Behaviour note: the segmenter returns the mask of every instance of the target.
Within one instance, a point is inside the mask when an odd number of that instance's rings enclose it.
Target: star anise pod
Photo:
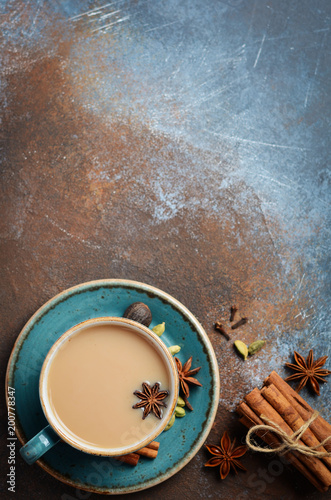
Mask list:
[[[245,454],[247,450],[247,446],[241,446],[235,447],[235,438],[231,444],[231,441],[226,430],[222,437],[220,442],[220,446],[214,445],[206,445],[206,449],[214,456],[208,460],[204,465],[208,467],[213,467],[220,466],[220,475],[221,479],[225,479],[229,472],[232,466],[237,475],[237,468],[245,471],[247,470],[237,459]]]
[[[143,392],[136,390],[134,393],[141,401],[135,404],[132,408],[144,408],[143,415],[142,419],[144,420],[152,411],[157,418],[162,419],[162,412],[161,407],[167,407],[163,400],[170,394],[167,390],[160,391],[160,384],[156,382],[152,388],[148,383],[142,382]]]
[[[183,366],[179,359],[176,357],[174,358],[177,366],[178,374],[181,387],[184,397],[185,403],[190,410],[194,410],[188,401],[189,393],[189,384],[199,386],[203,386],[197,379],[192,376],[198,373],[201,367],[196,368],[191,370],[192,359],[192,355],[186,362]]]
[[[320,394],[319,382],[325,382],[324,377],[328,376],[331,372],[330,370],[320,368],[325,364],[328,356],[323,356],[318,359],[314,362],[313,357],[313,350],[310,350],[306,360],[298,352],[294,351],[294,356],[296,364],[290,363],[286,363],[287,367],[295,371],[296,373],[286,378],[285,381],[300,380],[300,382],[296,389],[297,393],[309,382],[312,389],[317,395],[321,395]]]

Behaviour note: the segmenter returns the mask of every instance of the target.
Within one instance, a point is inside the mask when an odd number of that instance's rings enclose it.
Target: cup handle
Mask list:
[[[30,440],[19,450],[21,455],[26,462],[31,465],[37,460],[46,452],[50,449],[62,439],[54,432],[50,425],[46,426],[46,427]]]

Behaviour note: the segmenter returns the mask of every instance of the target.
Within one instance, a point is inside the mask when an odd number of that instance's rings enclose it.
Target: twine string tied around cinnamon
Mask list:
[[[323,451],[319,451],[316,449],[322,447],[331,440],[331,435],[315,446],[310,447],[304,444],[300,444],[299,441],[301,437],[311,424],[319,415],[319,411],[314,411],[311,417],[296,431],[292,435],[288,435],[280,426],[264,415],[260,415],[261,420],[267,425],[262,424],[252,427],[248,432],[246,438],[246,445],[252,450],[267,453],[277,453],[282,455],[290,451],[298,451],[304,455],[318,458],[331,457],[331,452]],[[279,446],[272,449],[261,447],[254,442],[252,435],[260,431],[264,431],[271,432],[279,438],[281,442]]]

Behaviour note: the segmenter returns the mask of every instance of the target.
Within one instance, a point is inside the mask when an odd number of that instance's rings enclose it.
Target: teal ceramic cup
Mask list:
[[[23,446],[20,450],[21,455],[27,463],[32,464],[61,440],[82,452],[94,455],[112,457],[129,454],[141,449],[157,438],[167,425],[175,409],[179,391],[178,374],[174,361],[166,346],[156,334],[146,327],[136,322],[124,318],[110,317],[102,317],[85,321],[69,329],[53,344],[45,359],[41,370],[39,384],[39,395],[42,408],[49,425],[43,429]],[[103,326],[105,325],[124,326],[137,335],[151,344],[161,358],[167,373],[169,382],[169,395],[167,399],[167,405],[163,410],[162,418],[157,423],[147,434],[140,436],[134,442],[113,448],[95,445],[90,443],[69,431],[57,414],[50,400],[49,389],[49,376],[52,363],[59,350],[69,342],[77,335],[85,330],[95,326]],[[108,381],[100,381],[101,384]]]

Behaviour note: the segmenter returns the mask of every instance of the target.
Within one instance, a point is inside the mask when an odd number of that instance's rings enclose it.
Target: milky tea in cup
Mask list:
[[[40,397],[45,415],[51,426],[66,442],[83,451],[100,455],[113,456],[129,453],[145,446],[160,434],[171,418],[176,403],[178,392],[178,383],[176,369],[171,355],[161,340],[147,328],[124,318],[97,318],[73,327],[54,344],[47,356],[42,369],[40,381]],[[160,391],[168,390],[169,394],[163,401],[168,407],[162,407],[162,419],[157,418],[152,412],[143,420],[143,408],[132,408],[140,400],[133,392],[143,391],[142,382],[147,382],[152,386],[156,383],[160,383]]]

